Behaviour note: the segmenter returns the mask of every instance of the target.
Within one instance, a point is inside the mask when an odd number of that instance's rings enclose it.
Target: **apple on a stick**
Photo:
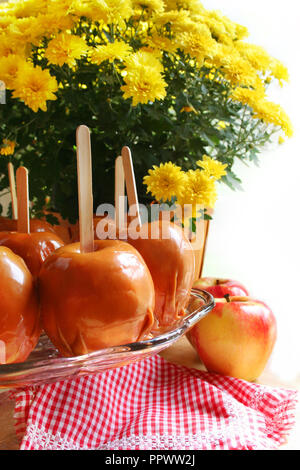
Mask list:
[[[54,233],[50,232],[30,232],[29,206],[28,187],[28,170],[24,167],[19,167],[17,171],[17,189],[18,211],[18,220],[14,221],[17,225],[17,232],[12,231],[0,232],[0,245],[8,247],[16,254],[23,258],[31,273],[35,276],[37,276],[44,261],[50,254],[58,248],[64,245],[63,241]]]
[[[39,338],[41,331],[38,297],[35,284],[32,276],[22,259],[11,251],[9,248],[1,246],[0,249],[0,364],[6,364],[24,361],[34,348]]]
[[[146,338],[153,326],[155,296],[153,282],[146,264],[139,253],[127,243],[119,240],[94,240],[91,154],[89,129],[85,126],[80,126],[77,130],[77,157],[80,243],[71,244],[61,248],[51,255],[44,264],[39,275],[39,288],[43,325],[46,332],[53,343],[64,356],[82,355],[104,348],[135,342]]]
[[[157,322],[156,328],[163,329],[172,325],[185,315],[185,308],[188,302],[194,277],[195,267],[195,258],[192,246],[181,228],[167,220],[160,220],[142,224],[140,214],[131,153],[129,147],[123,147],[122,152],[122,158],[130,213],[132,213],[131,209],[134,205],[137,215],[137,228],[136,233],[132,233],[129,227],[127,235],[128,242],[139,251],[146,263],[149,269],[153,279],[155,290],[155,314]]]

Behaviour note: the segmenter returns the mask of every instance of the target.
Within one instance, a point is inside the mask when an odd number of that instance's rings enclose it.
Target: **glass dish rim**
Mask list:
[[[29,370],[33,371],[37,371],[47,366],[48,372],[55,371],[57,367],[62,368],[69,365],[80,366],[80,364],[99,359],[103,357],[113,356],[115,358],[125,353],[139,353],[157,349],[161,346],[166,346],[182,336],[187,331],[211,311],[215,304],[214,297],[209,293],[204,290],[192,288],[190,297],[198,298],[204,301],[204,303],[184,317],[176,324],[176,328],[172,329],[150,339],[102,349],[84,355],[68,357],[59,356],[55,357],[50,357],[46,359],[27,359],[21,363],[0,364],[0,389],[1,387],[1,379],[7,374],[13,374],[25,372]]]

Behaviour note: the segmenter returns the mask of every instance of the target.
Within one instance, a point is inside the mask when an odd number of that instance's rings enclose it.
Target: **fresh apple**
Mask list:
[[[8,247],[16,254],[23,258],[28,268],[33,276],[37,276],[44,261],[50,254],[58,248],[64,245],[63,241],[54,233],[46,232],[23,233],[15,232],[0,232],[0,245]]]
[[[247,289],[239,282],[234,280],[226,279],[220,279],[212,277],[204,277],[195,281],[193,287],[197,289],[197,288],[202,289],[208,292],[216,298],[221,298],[226,295],[235,296],[249,296]]]
[[[210,314],[197,323],[188,333],[188,337],[208,371],[251,381],[256,380],[264,369],[273,349],[276,339],[276,320],[271,310],[264,302],[247,297],[229,296],[222,299],[215,299],[216,304]]]
[[[33,278],[23,260],[6,247],[0,247],[0,364],[6,364],[24,361],[34,348],[40,335],[41,331],[39,308],[37,294]]]
[[[134,342],[145,339],[150,332],[154,321],[154,309],[155,295],[153,283],[150,273],[140,254],[128,243],[116,240],[95,240],[93,252],[81,252],[79,243],[70,244],[56,250],[44,263],[39,274],[39,288],[42,320],[45,331],[53,343],[64,356],[73,356],[86,354],[100,349]]]

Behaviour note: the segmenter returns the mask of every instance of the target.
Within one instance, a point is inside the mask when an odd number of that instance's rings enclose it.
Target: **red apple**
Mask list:
[[[221,298],[226,295],[235,296],[249,296],[247,289],[239,282],[234,280],[226,279],[220,279],[212,277],[204,277],[195,281],[193,287],[205,290],[211,294],[216,298]]]
[[[23,260],[6,247],[0,247],[0,363],[6,364],[24,361],[34,348],[40,335],[41,331],[39,308],[38,298],[33,278]]]
[[[138,341],[146,338],[152,327],[154,320],[154,309],[155,295],[153,283],[150,273],[140,254],[131,246],[127,243],[116,240],[95,240],[93,252],[81,252],[79,243],[70,244],[56,250],[46,261],[43,265],[39,275],[39,288],[42,318],[44,329],[53,343],[65,357],[86,354],[100,349]]]
[[[197,323],[188,334],[189,340],[195,348],[208,371],[239,378],[250,381],[256,380],[262,372],[272,352],[276,339],[276,320],[271,310],[264,302],[247,297],[228,297],[221,299],[215,299],[216,305],[209,315]]]

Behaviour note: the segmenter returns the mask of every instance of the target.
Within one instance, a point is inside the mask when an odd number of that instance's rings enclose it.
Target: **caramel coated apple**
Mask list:
[[[23,260],[6,247],[0,247],[0,363],[5,364],[24,361],[34,348],[40,336],[41,330],[38,300],[33,278]]]
[[[161,221],[154,222],[142,225],[137,239],[133,239],[129,230],[128,242],[137,249],[144,259],[149,269],[153,279],[156,299],[155,304],[155,316],[158,322],[158,327],[164,327],[172,325],[181,317],[185,314],[185,308],[188,302],[194,278],[195,264],[193,249],[188,239],[186,238],[182,229],[176,225],[167,221]]]
[[[155,295],[153,283],[149,270],[139,253],[129,244],[116,240],[96,240],[94,244],[94,251],[87,253],[80,252],[80,244],[76,243],[64,246],[51,255],[43,265],[39,275],[39,288],[43,326],[47,334],[53,343],[64,356],[83,355],[103,348],[130,343],[144,339],[151,330],[154,320],[154,309]]]
[[[8,247],[16,254],[23,258],[28,268],[33,276],[37,276],[43,263],[52,252],[64,245],[63,241],[54,233],[42,232],[37,232],[28,234],[16,232],[0,232],[0,245]]]

